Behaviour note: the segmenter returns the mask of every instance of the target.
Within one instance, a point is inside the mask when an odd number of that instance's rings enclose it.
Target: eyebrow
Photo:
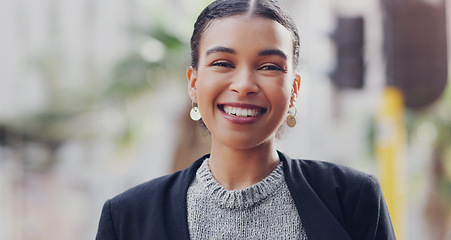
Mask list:
[[[287,58],[286,54],[282,51],[277,49],[266,49],[268,50],[263,50],[259,52],[259,56],[267,56],[274,55],[279,56],[286,60]]]
[[[267,49],[260,51],[258,55],[261,56],[269,56],[274,55],[279,56],[286,60],[287,58],[286,54],[282,51],[277,49]],[[214,47],[206,51],[206,54],[207,56],[211,54],[220,52],[225,53],[235,54],[236,53],[235,50],[230,48],[218,46],[219,47]]]
[[[222,47],[214,47],[206,51],[206,52],[207,57],[208,55],[219,52],[235,54],[235,50],[231,49],[232,48]]]

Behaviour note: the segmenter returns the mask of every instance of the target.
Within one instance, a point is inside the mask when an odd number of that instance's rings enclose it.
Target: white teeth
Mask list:
[[[242,117],[254,117],[258,115],[259,115],[259,111],[256,109],[252,109],[240,108],[228,106],[224,106],[223,111],[228,114],[237,116]]]

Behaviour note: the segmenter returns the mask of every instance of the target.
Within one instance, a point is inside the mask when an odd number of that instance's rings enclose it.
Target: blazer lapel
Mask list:
[[[301,165],[299,160],[293,160],[290,158],[279,152],[280,159],[283,163],[285,178],[289,189],[299,213],[302,223],[307,235],[308,239],[315,239],[319,240],[330,239],[344,240],[351,239],[347,233],[311,187],[304,176],[301,170]]]
[[[169,220],[167,224],[168,228],[167,234],[171,237],[168,239],[190,239],[187,215],[187,192],[190,185],[195,176],[197,170],[205,159],[209,157],[209,155],[206,155],[196,161],[187,169],[181,171],[179,177],[173,180],[173,187],[169,191],[167,196],[168,206],[169,206],[167,219]]]

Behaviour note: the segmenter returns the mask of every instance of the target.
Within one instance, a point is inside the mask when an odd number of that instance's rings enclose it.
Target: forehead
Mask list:
[[[201,54],[211,47],[223,46],[239,50],[240,48],[260,50],[265,49],[279,49],[285,52],[292,59],[293,39],[291,32],[277,22],[271,19],[258,16],[240,15],[213,20],[201,36],[200,47]]]

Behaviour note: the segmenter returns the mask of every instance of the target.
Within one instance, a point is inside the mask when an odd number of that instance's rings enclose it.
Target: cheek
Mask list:
[[[280,81],[277,81],[273,84],[269,85],[266,90],[266,95],[271,97],[270,98],[275,102],[273,103],[278,103],[279,107],[285,105],[289,100],[291,96],[291,84],[290,86],[288,79],[284,79]]]
[[[215,98],[219,93],[221,88],[220,84],[215,80],[214,76],[209,75],[211,74],[200,73],[198,77],[197,87],[199,103],[200,107],[207,107],[207,105],[211,105],[213,102]]]

